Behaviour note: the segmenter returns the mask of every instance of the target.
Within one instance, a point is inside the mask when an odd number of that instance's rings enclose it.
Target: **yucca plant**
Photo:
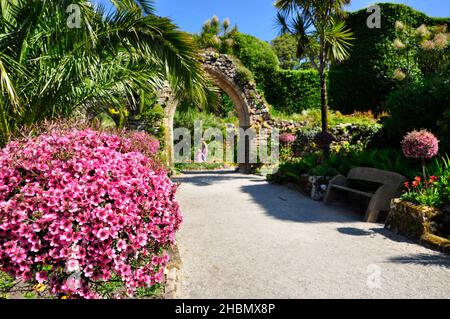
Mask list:
[[[217,16],[213,16],[213,17],[205,22],[202,27],[202,31],[197,35],[195,36],[198,43],[201,48],[206,49],[215,49],[223,53],[231,53],[232,49],[235,44],[233,39],[238,31],[237,26],[231,27],[231,23],[229,18],[223,19],[222,24]]]
[[[326,72],[331,62],[338,61],[343,61],[349,57],[349,50],[354,35],[341,19],[344,14],[343,7],[351,2],[348,0],[276,0],[275,5],[278,10],[277,17],[277,21],[281,34],[289,33],[295,36],[298,42],[297,51],[297,57],[301,59],[305,58],[309,59],[313,67],[318,70],[320,76],[321,90],[321,109],[322,131],[328,133],[328,105]]]
[[[175,92],[180,95],[187,95],[203,101],[205,83],[195,43],[189,35],[180,31],[169,19],[155,16],[152,0],[110,0],[116,10],[106,11],[105,7],[92,5],[88,0],[0,0],[1,11],[0,22],[0,143],[6,142],[13,129],[55,116],[69,116],[77,108],[84,107],[130,105],[139,106],[139,95],[151,95],[165,82],[169,82]],[[80,12],[80,27],[70,27],[67,22],[69,15],[66,11],[70,5],[76,5]]]

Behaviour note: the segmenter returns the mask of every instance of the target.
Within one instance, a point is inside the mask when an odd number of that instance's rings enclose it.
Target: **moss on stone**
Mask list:
[[[423,206],[419,206],[412,203],[406,202],[399,199],[394,199],[391,204],[391,209],[386,222],[386,228],[391,230],[397,233],[418,241],[429,248],[435,249],[446,252],[450,252],[450,241],[433,233],[434,231],[434,224],[433,219],[443,213],[435,208]]]

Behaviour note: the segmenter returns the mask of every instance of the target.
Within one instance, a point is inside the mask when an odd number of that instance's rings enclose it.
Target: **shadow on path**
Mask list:
[[[249,194],[257,204],[261,206],[267,215],[278,219],[304,223],[342,222],[348,223],[351,222],[361,222],[364,216],[351,211],[345,208],[336,206],[326,206],[321,202],[314,201],[298,192],[284,186],[265,183],[262,184],[241,186],[242,192]]]
[[[450,268],[450,256],[442,254],[431,254],[421,253],[419,254],[393,257],[389,258],[389,262],[397,263],[402,264],[412,264],[428,266],[434,265],[441,266],[448,268]]]
[[[245,175],[237,173],[234,169],[227,170],[203,171],[196,171],[183,173],[182,175],[170,178],[177,183],[182,183],[191,184],[197,186],[208,186],[230,180],[235,180],[239,179],[248,180],[252,182],[265,182],[264,178],[251,175]]]

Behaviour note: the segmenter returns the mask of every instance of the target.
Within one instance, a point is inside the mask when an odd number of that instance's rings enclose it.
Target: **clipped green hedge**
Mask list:
[[[450,123],[446,117],[450,112],[450,72],[446,78],[440,77],[428,78],[424,81],[420,83],[413,83],[399,88],[391,93],[387,98],[384,106],[389,112],[391,116],[385,120],[385,128],[388,140],[397,142],[408,132],[425,128],[437,135],[440,140],[441,149],[450,150]]]
[[[279,61],[277,56],[270,44],[255,37],[247,34],[238,33],[232,37],[234,38],[235,44],[233,51],[234,55],[243,63],[246,68],[253,72],[256,82],[263,91],[265,87],[265,81],[267,73],[271,73],[279,68]]]
[[[258,88],[263,92],[266,99],[275,109],[287,114],[298,113],[305,109],[316,108],[320,107],[320,84],[318,75],[315,70],[280,70],[278,57],[270,44],[253,36],[239,33],[234,36],[235,45],[234,54],[243,64],[247,68],[253,73]]]
[[[267,101],[277,110],[287,114],[300,113],[304,110],[314,108],[320,108],[320,79],[317,71],[313,70],[277,70],[267,75],[266,79],[265,96]]]
[[[401,21],[416,28],[422,24],[431,25],[436,25],[448,23],[450,19],[440,19],[432,18],[405,5],[386,3],[380,5],[382,21],[380,29],[371,29],[367,27],[367,19],[370,15],[365,9],[348,15],[347,24],[354,32],[356,39],[353,46],[350,59],[340,64],[332,66],[329,76],[330,84],[329,90],[331,107],[344,113],[351,113],[355,111],[382,111],[381,107],[387,96],[395,87],[395,82],[391,79],[394,70],[405,65],[407,61],[399,57],[392,44],[396,37],[395,30],[395,21]]]

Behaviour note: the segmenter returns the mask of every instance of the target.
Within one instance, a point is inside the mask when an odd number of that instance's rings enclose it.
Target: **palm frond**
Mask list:
[[[340,62],[345,60],[349,57],[350,53],[349,51],[352,46],[351,41],[355,39],[353,36],[353,32],[349,29],[347,29],[345,23],[341,21],[332,20],[332,22],[325,29],[324,36],[325,34],[325,39],[327,55],[334,61]]]
[[[0,0],[1,11],[0,18],[0,120],[1,138],[9,135],[9,131],[16,126],[27,124],[52,116],[69,115],[75,108],[83,106],[88,107],[122,103],[135,107],[139,102],[137,98],[138,92],[153,94],[166,81],[170,81],[176,94],[189,95],[200,101],[206,99],[206,89],[207,85],[200,63],[196,45],[191,36],[180,31],[169,19],[157,17],[154,13],[153,0],[111,0],[116,10],[107,11],[102,5],[92,6],[88,0]],[[70,4],[77,4],[81,12],[81,28],[68,28],[66,7]]]

